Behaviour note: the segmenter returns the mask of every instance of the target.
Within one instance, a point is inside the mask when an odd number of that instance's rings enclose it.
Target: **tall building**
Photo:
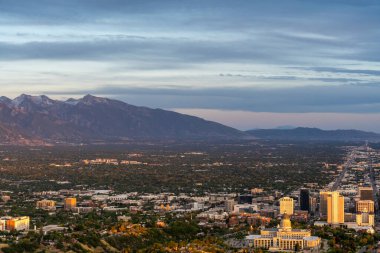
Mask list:
[[[290,215],[293,215],[294,211],[294,200],[292,198],[288,197],[284,197],[280,199],[280,214],[282,215],[286,213]]]
[[[230,200],[226,200],[225,203],[225,211],[228,212],[232,212],[234,209],[235,204],[235,200],[233,199],[228,199]]]
[[[373,188],[369,186],[361,186],[363,187],[359,187],[359,194],[360,200],[370,200],[374,201],[373,196]]]
[[[64,206],[65,210],[70,210],[76,207],[77,202],[76,198],[65,198],[64,202]]]
[[[252,204],[253,196],[249,194],[242,194],[244,195],[239,195],[238,198],[238,204]]]
[[[362,211],[367,210],[368,213],[374,213],[374,201],[370,200],[360,200],[356,202],[356,212],[359,213],[364,212]]]
[[[317,209],[317,198],[315,197],[310,197],[310,205],[309,212],[313,214],[315,214]]]
[[[263,229],[260,231],[260,235],[250,235],[245,238],[246,240],[247,246],[255,248],[263,248],[272,251],[294,251],[297,244],[300,250],[306,249],[310,249],[317,250],[320,248],[321,240],[320,238],[315,236],[311,236],[311,231],[306,229],[292,229],[291,225],[290,216],[285,213],[282,218],[280,226],[276,228]]]
[[[327,198],[330,192],[321,191],[320,194],[320,199],[319,212],[321,217],[326,217],[327,215]]]
[[[301,189],[300,192],[300,198],[299,196],[300,202],[300,210],[306,211],[310,211],[310,197],[309,190],[307,189]]]
[[[335,225],[344,223],[344,197],[339,194],[339,192],[334,191],[336,192],[329,192],[328,196],[327,197],[327,223]]]

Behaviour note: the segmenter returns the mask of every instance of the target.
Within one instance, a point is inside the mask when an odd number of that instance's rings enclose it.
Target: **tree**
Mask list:
[[[300,250],[300,245],[297,243],[296,242],[294,249],[295,252],[299,252]]]

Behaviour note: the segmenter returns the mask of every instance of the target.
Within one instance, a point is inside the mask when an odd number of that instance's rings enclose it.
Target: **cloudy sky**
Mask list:
[[[138,0],[134,1],[124,0],[0,0],[0,95],[14,97],[22,93],[43,94],[62,99],[90,94],[120,99],[132,104],[171,109],[218,121],[242,129],[275,127],[281,125],[314,126],[327,129],[342,128],[355,128],[380,132],[380,2],[376,0],[288,0],[284,1],[194,0],[189,1],[175,0]]]

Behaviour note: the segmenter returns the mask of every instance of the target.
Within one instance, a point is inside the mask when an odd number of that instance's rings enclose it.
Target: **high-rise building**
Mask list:
[[[280,199],[280,213],[281,215],[285,214],[285,213],[289,215],[293,215],[294,211],[294,200],[292,198],[288,197],[284,197]]]
[[[369,186],[361,186],[363,187],[359,187],[359,194],[360,200],[370,200],[374,201],[373,196],[373,188]]]
[[[77,202],[76,198],[65,198],[64,202],[64,206],[65,210],[70,210],[76,207]]]
[[[300,210],[306,211],[310,211],[310,197],[309,190],[307,189],[301,189],[300,192]]]
[[[370,200],[360,200],[356,202],[356,212],[359,213],[364,212],[362,211],[367,210],[368,213],[374,213],[374,201]]]
[[[244,195],[239,195],[238,198],[238,203],[241,204],[252,204],[253,196],[250,194],[242,194]]]
[[[335,225],[336,224],[340,224],[344,223],[344,197],[339,194],[339,192],[334,191],[336,192],[329,192],[328,196],[327,197],[327,223]]]
[[[235,200],[233,199],[228,199],[230,200],[226,200],[225,203],[225,210],[228,212],[232,212],[234,209],[235,204]]]
[[[329,192],[321,191],[320,194],[320,199],[319,212],[321,217],[326,217],[327,215],[327,198],[329,194]]]
[[[309,212],[313,214],[317,213],[316,212],[317,206],[317,198],[315,197],[311,197],[310,195],[310,203]]]

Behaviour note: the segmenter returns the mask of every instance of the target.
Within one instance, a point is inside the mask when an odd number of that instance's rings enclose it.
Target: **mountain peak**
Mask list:
[[[13,105],[17,107],[25,104],[26,103],[31,103],[37,105],[43,106],[52,105],[54,102],[54,100],[52,100],[46,96],[44,95],[37,96],[33,96],[25,94],[21,94],[21,95],[15,98],[12,102]]]
[[[2,103],[8,105],[13,101],[7,97],[3,96],[1,96],[0,99],[0,103]]]
[[[93,96],[93,95],[88,94],[86,95],[81,99],[79,100],[85,104],[90,105],[96,103],[105,103],[109,101],[109,99],[100,97]]]

